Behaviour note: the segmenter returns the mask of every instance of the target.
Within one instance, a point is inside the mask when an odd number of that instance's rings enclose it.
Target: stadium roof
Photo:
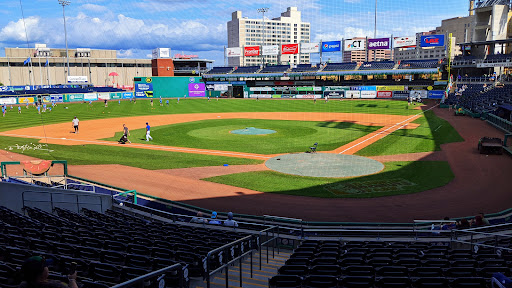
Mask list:
[[[279,77],[286,76],[296,77],[305,76],[318,76],[341,75],[339,76],[348,75],[384,75],[417,74],[434,74],[439,72],[438,68],[427,68],[423,69],[399,69],[377,70],[360,70],[338,71],[307,72],[275,73],[263,73],[231,74],[204,74],[203,77],[206,78],[254,78]]]
[[[512,38],[507,38],[509,39],[494,40],[484,41],[466,42],[461,43],[457,43],[457,45],[473,45],[477,46],[486,45],[498,44],[507,43],[512,43]]]

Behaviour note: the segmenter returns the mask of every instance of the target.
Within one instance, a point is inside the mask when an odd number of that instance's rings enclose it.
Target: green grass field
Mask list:
[[[346,122],[341,123],[330,122],[295,121],[244,119],[220,119],[218,120],[207,120],[156,127],[152,128],[151,134],[154,140],[148,143],[153,144],[218,150],[264,154],[276,154],[281,153],[304,152],[312,145],[318,141],[320,150],[325,151],[333,150],[380,128],[376,126],[364,126]],[[229,133],[233,130],[242,129],[252,127],[276,130],[275,134],[261,135],[241,135]],[[132,143],[145,143],[145,129],[138,129],[130,132]],[[113,137],[104,140],[117,141],[122,135],[121,131]]]
[[[250,189],[263,192],[327,198],[369,198],[414,193],[423,191],[446,185],[452,180],[454,176],[447,162],[439,161],[418,161],[414,162],[385,162],[385,169],[379,174],[353,178],[328,178],[306,177],[285,174],[272,171],[267,171],[240,173],[203,179],[208,181]]]

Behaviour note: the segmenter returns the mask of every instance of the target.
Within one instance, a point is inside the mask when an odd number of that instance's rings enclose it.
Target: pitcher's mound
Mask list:
[[[384,169],[384,165],[378,161],[364,157],[352,155],[317,153],[296,153],[278,156],[267,160],[265,164],[269,169],[279,172],[289,174],[302,176],[319,177],[352,177],[368,175],[378,173]]]
[[[250,135],[264,135],[276,133],[276,131],[275,130],[265,129],[261,129],[253,127],[248,127],[244,129],[234,130],[233,130],[229,132],[233,134]]]

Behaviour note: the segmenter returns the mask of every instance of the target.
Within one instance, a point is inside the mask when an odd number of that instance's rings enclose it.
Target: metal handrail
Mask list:
[[[149,273],[127,281],[113,286],[110,288],[125,288],[132,287],[136,284],[148,279],[152,278],[156,276],[160,276],[158,280],[159,282],[159,287],[165,287],[165,281],[162,276],[164,276],[166,272],[178,270],[180,274],[180,287],[184,287],[183,283],[184,277],[186,280],[188,272],[187,268],[178,263],[168,267],[155,271]],[[164,285],[160,286],[162,279]]]

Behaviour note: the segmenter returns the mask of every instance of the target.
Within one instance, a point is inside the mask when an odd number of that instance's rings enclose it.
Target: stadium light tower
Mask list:
[[[69,55],[68,51],[67,32],[66,25],[65,10],[65,6],[66,6],[70,5],[71,1],[67,0],[58,0],[59,4],[62,5],[63,11],[64,28],[65,40],[66,51],[67,65],[67,76],[70,76]]]
[[[257,9],[258,13],[262,13],[263,17],[262,15],[262,45],[261,49],[262,57],[262,65],[264,65],[265,59],[263,53],[263,47],[265,44],[266,29],[265,22],[265,13],[269,11],[269,8],[267,7],[263,7],[265,8],[261,8]]]

